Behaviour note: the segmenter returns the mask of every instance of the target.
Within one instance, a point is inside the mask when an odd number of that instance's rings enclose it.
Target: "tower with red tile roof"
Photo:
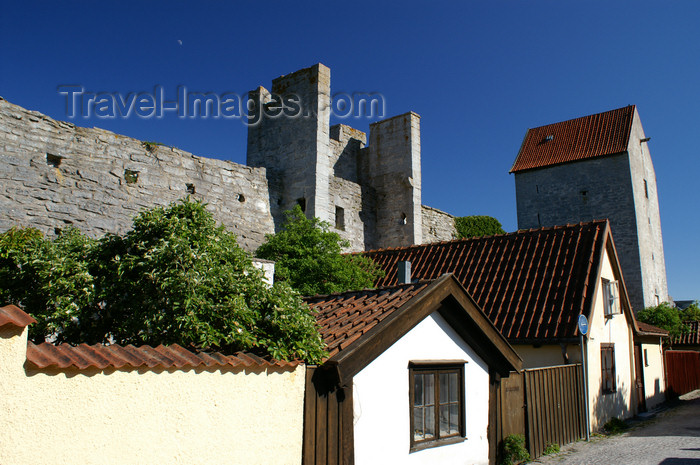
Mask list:
[[[515,174],[518,223],[520,229],[543,227],[607,218],[610,222],[632,306],[635,311],[668,300],[668,294],[656,180],[648,144],[636,107],[632,105],[610,111],[529,129],[510,172]]]

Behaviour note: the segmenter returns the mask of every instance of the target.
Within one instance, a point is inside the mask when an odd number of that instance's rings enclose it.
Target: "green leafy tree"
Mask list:
[[[82,234],[77,229],[71,228],[64,230],[53,240],[46,240],[38,230],[32,228],[22,229],[14,228],[0,235],[0,298],[3,303],[13,303],[25,308],[37,319],[37,323],[30,328],[33,340],[44,339],[44,335],[51,335],[58,342],[77,339],[81,337],[81,328],[76,322],[86,320],[85,316],[94,313],[94,278],[89,269],[89,258],[97,242]]]
[[[237,244],[234,235],[216,224],[201,202],[188,200],[142,212],[134,220],[133,229],[122,236],[109,235],[98,241],[90,240],[72,230],[51,241],[40,238],[17,242],[30,252],[15,253],[15,265],[21,268],[22,293],[8,289],[2,291],[15,294],[12,300],[19,303],[40,322],[29,334],[37,342],[49,335],[61,342],[108,342],[157,345],[177,343],[190,348],[233,351],[245,350],[282,359],[302,359],[317,363],[325,354],[313,315],[299,295],[283,282],[269,288],[263,283],[261,272],[253,266],[249,256]],[[43,282],[52,291],[41,297],[30,287]]]
[[[663,302],[657,306],[649,307],[637,312],[636,317],[638,321],[653,325],[668,331],[671,337],[678,336],[687,330],[687,327],[683,324],[680,313],[677,309],[673,307],[667,302]]]
[[[700,321],[700,302],[696,301],[690,305],[680,312],[680,316],[682,321],[686,322],[693,321]]]
[[[486,236],[506,233],[503,229],[501,223],[495,218],[489,216],[475,215],[476,216],[456,217],[455,220],[455,226],[459,238],[464,238]]]
[[[375,281],[384,274],[371,259],[358,255],[342,255],[343,248],[350,245],[337,234],[329,230],[329,224],[316,218],[307,219],[299,206],[285,213],[285,221],[280,232],[267,236],[265,243],[260,246],[256,252],[257,257],[275,261],[275,279],[285,282],[304,295],[325,294],[372,287]]]

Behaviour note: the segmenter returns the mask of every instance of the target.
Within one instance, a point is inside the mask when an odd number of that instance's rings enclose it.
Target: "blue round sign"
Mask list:
[[[582,335],[586,335],[588,331],[588,323],[587,319],[584,314],[580,314],[578,320],[578,328],[580,332]]]

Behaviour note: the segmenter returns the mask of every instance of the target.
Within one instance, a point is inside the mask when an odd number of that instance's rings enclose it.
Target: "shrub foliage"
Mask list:
[[[350,244],[342,239],[338,234],[330,230],[329,224],[316,218],[307,219],[299,206],[295,208],[285,213],[286,219],[280,232],[267,236],[265,243],[260,246],[256,252],[257,257],[275,261],[275,280],[283,281],[304,295],[327,294],[371,287],[384,274],[371,259],[358,255],[343,255],[342,250]]]
[[[475,215],[477,216],[455,217],[455,225],[459,238],[464,238],[486,236],[506,233],[503,229],[501,223],[495,218],[489,216],[485,216]]]
[[[31,339],[38,342],[50,337],[57,342],[80,343],[115,342],[121,344],[177,344],[202,350],[213,349],[230,351],[245,350],[282,359],[302,359],[313,362],[320,361],[325,352],[312,314],[299,295],[285,283],[278,283],[270,288],[263,283],[261,272],[253,266],[250,257],[238,246],[234,235],[216,224],[201,202],[187,199],[164,208],[159,207],[140,213],[134,220],[132,229],[123,235],[108,235],[99,240],[90,239],[75,229],[64,230],[55,240],[44,239],[35,229],[13,229],[0,236],[0,299],[21,306],[39,321],[29,329]]]

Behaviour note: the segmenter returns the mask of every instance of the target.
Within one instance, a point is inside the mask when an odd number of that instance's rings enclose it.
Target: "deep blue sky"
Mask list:
[[[386,98],[388,116],[412,110],[422,115],[423,203],[457,215],[487,214],[499,218],[507,231],[517,230],[514,181],[508,172],[528,128],[633,104],[637,104],[656,169],[670,294],[677,299],[700,299],[700,212],[697,183],[700,170],[700,5],[697,1],[573,2],[550,1],[484,2],[399,2],[392,4],[377,2],[190,2],[6,2],[0,9],[0,94],[9,101],[66,121],[66,99],[56,91],[60,84],[78,84],[93,92],[147,92],[162,84],[167,97],[174,96],[178,85],[199,91],[243,93],[261,84],[269,89],[271,78],[321,62],[332,69],[332,92],[379,92]],[[245,162],[246,129],[238,120],[180,119],[171,113],[162,119],[74,119],[76,125],[103,128],[144,140],[157,141],[201,155]],[[344,122],[367,131],[369,119]]]

